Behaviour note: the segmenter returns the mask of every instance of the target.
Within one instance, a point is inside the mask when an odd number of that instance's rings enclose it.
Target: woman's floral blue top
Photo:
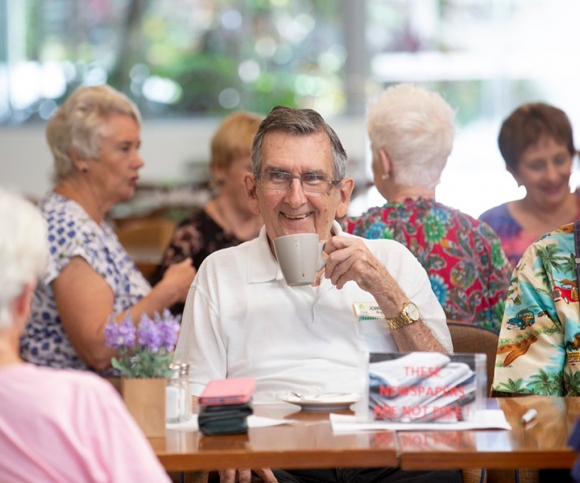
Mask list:
[[[498,332],[503,314],[504,300],[508,287],[511,268],[501,248],[500,240],[489,226],[459,211],[430,199],[419,198],[418,200],[408,199],[403,202],[390,202],[381,207],[372,208],[360,217],[345,219],[346,231],[370,239],[393,239],[403,244],[411,251],[426,270],[433,290],[445,312],[448,319],[482,326]]]
[[[79,358],[60,321],[51,285],[73,257],[79,256],[86,260],[106,281],[115,295],[113,311],[119,313],[131,307],[151,290],[150,286],[135,266],[127,253],[121,245],[112,229],[105,223],[99,225],[84,211],[80,205],[51,191],[40,203],[41,212],[47,223],[50,254],[47,269],[36,289],[33,297],[30,320],[21,339],[21,354],[24,359],[38,365],[61,368],[88,369],[84,362]],[[74,298],[74,291],[69,295]]]
[[[573,224],[569,224],[544,235],[528,247],[514,270],[506,302],[505,312],[501,329],[492,390],[505,393],[532,394],[558,396],[580,396],[580,312],[576,269]]]

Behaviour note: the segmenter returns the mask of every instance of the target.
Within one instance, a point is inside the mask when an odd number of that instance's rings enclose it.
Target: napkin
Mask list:
[[[276,419],[252,415],[247,417],[247,422],[248,428],[256,428],[296,423],[294,420],[282,419]],[[177,423],[166,423],[166,429],[170,430],[189,431],[199,431],[198,420],[198,415],[194,413],[189,420]]]
[[[422,431],[435,430],[439,431],[444,430],[453,430],[500,429],[510,430],[511,426],[507,421],[503,410],[499,409],[477,410],[472,420],[465,421],[438,423],[434,422],[424,423],[404,423],[384,421],[379,420],[367,422],[363,422],[357,421],[356,416],[331,413],[330,418],[334,433],[349,433],[370,430],[381,430],[404,431],[420,430]]]

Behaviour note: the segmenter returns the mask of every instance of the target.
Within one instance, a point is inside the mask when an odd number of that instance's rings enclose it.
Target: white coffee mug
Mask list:
[[[324,267],[326,262],[323,259],[323,249],[326,242],[319,242],[319,238],[317,234],[313,233],[302,233],[283,236],[274,239],[274,245],[277,259],[287,284],[290,286],[307,285],[312,284],[315,280],[317,272]]]

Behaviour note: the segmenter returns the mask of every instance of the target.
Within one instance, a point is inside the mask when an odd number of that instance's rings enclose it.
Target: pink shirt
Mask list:
[[[70,370],[58,370],[26,364],[16,364],[0,368],[0,482],[59,482],[170,482],[169,478],[140,429],[128,413],[122,400],[111,385],[97,376],[89,373]]]

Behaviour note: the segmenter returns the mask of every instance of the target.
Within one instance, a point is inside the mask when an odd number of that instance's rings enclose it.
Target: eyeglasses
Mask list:
[[[331,189],[343,180],[334,180],[327,175],[319,173],[305,173],[299,176],[294,176],[289,172],[277,170],[272,170],[260,173],[257,178],[263,188],[268,190],[281,191],[287,191],[291,184],[293,179],[299,179],[302,187],[305,192],[316,193],[328,193]]]

